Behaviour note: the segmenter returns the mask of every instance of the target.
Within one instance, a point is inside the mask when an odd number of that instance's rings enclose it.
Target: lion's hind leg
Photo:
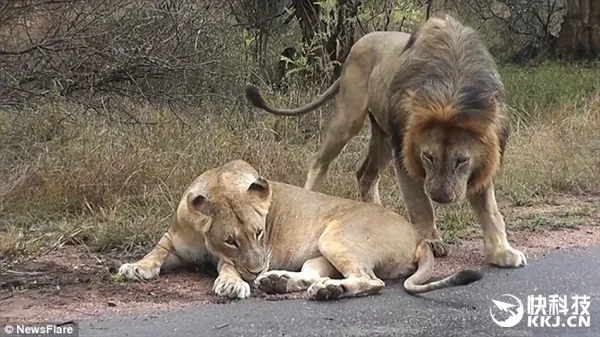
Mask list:
[[[369,144],[368,153],[362,165],[356,173],[362,202],[370,202],[381,205],[378,185],[381,176],[391,161],[391,154],[387,142],[387,138],[384,133],[378,125],[376,120],[369,114],[371,125],[371,136]]]
[[[340,81],[340,91],[336,99],[336,112],[328,127],[325,139],[319,150],[312,160],[304,187],[305,189],[320,192],[324,184],[329,167],[333,160],[339,156],[349,141],[361,131],[367,114],[367,78],[355,78],[351,79],[345,78],[350,75],[342,74]],[[353,63],[349,63],[344,73],[351,74],[360,72],[360,69],[351,69],[358,66]]]
[[[179,266],[183,263],[178,256],[174,254],[174,246],[171,236],[168,232],[163,235],[154,249],[147,254],[139,261],[132,263],[125,263],[119,267],[118,274],[132,280],[145,281],[156,278],[159,274],[161,269],[171,269]]]
[[[292,272],[284,270],[272,270],[265,273],[258,277],[255,282],[256,287],[269,294],[280,293],[278,294],[302,291],[306,290],[314,283],[330,277],[340,277],[339,273],[326,258],[322,256],[305,261],[300,272]]]
[[[309,299],[320,300],[327,300],[348,297],[355,297],[371,295],[378,293],[385,287],[385,283],[380,279],[371,273],[359,272],[348,274],[346,274],[344,279],[324,279],[312,284],[308,290]]]

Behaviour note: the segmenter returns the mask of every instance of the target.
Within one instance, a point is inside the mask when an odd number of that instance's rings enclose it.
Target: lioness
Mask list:
[[[408,293],[420,293],[452,286],[464,285],[480,279],[482,275],[478,271],[464,270],[438,281],[427,283],[433,271],[434,257],[427,243],[420,240],[417,231],[403,217],[379,205],[351,200],[309,191],[302,188],[262,178],[252,166],[241,160],[235,160],[200,175],[187,189],[180,200],[174,222],[153,250],[138,262],[122,264],[118,273],[130,279],[147,280],[157,277],[161,270],[170,269],[189,263],[211,262],[216,265],[219,273],[213,288],[217,295],[234,298],[247,298],[250,294],[250,281],[269,294],[308,290],[309,298],[319,300],[375,294],[385,288],[382,280],[411,275],[403,284]]]
[[[484,242],[489,264],[506,267],[526,266],[525,254],[511,247],[507,240],[504,220],[497,207],[493,179],[500,167],[508,136],[508,128],[504,123],[505,91],[493,59],[475,31],[446,15],[445,19],[431,18],[411,35],[400,32],[376,32],[365,35],[353,45],[345,63],[340,78],[316,100],[302,107],[293,109],[278,109],[267,105],[255,86],[246,87],[246,98],[253,106],[277,115],[300,115],[314,110],[336,95],[336,114],[329,126],[326,138],[310,167],[304,187],[309,190],[320,191],[330,164],[341,152],[349,140],[359,132],[368,114],[371,122],[371,137],[367,156],[356,174],[362,201],[381,204],[378,188],[380,176],[392,160],[409,219],[432,246],[435,256],[444,256],[448,253],[435,224],[432,200],[440,204],[450,204],[462,201],[466,197],[483,227]]]

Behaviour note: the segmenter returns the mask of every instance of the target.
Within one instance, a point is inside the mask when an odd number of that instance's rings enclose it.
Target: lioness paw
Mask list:
[[[508,248],[500,249],[488,255],[488,263],[501,267],[521,267],[527,264],[526,258],[524,253],[509,246]]]
[[[284,271],[282,270],[273,270],[259,276],[255,281],[255,286],[262,291],[268,294],[280,294],[301,291],[306,290],[313,283],[305,277],[304,278],[302,273]]]
[[[282,294],[288,292],[287,287],[289,279],[286,274],[281,274],[272,272],[268,272],[264,274],[259,276],[255,281],[255,286],[262,291],[268,294]]]
[[[219,296],[235,299],[235,298],[242,299],[248,298],[250,295],[250,285],[246,282],[241,279],[229,277],[225,277],[219,276],[215,281],[213,288],[213,291]]]
[[[321,301],[325,300],[338,299],[344,292],[344,288],[339,280],[333,280],[329,279],[327,280],[319,281],[313,284],[309,287],[307,291],[309,299],[314,300]]]
[[[146,281],[156,278],[159,274],[160,270],[160,267],[154,267],[154,268],[146,266],[140,263],[136,262],[137,263],[125,263],[119,268],[118,275],[121,275],[131,280]]]

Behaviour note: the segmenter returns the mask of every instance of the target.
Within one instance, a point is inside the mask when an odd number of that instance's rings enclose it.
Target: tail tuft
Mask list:
[[[473,270],[462,270],[454,275],[453,277],[452,284],[456,286],[461,286],[466,285],[479,280],[483,278],[483,274],[481,272]]]
[[[245,89],[245,96],[248,102],[255,107],[261,109],[265,109],[267,105],[266,104],[266,103],[260,94],[259,89],[256,87],[251,85],[247,85]]]

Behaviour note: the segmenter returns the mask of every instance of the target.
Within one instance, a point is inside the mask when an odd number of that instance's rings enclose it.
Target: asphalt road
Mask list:
[[[445,289],[417,296],[411,296],[403,291],[400,282],[389,283],[383,293],[376,296],[327,302],[316,302],[301,300],[292,300],[271,302],[258,299],[253,299],[225,304],[203,305],[181,311],[163,313],[150,316],[123,316],[80,322],[80,336],[108,337],[113,336],[175,337],[238,336],[424,336],[513,336],[517,337],[532,336],[600,336],[600,248],[588,248],[584,250],[554,251],[537,260],[529,261],[529,265],[520,269],[507,269],[487,268],[483,280],[464,287]],[[566,295],[570,314],[573,295],[590,295],[590,327],[528,327],[527,295],[541,295],[546,297],[548,307],[550,301],[548,296],[553,294]],[[494,323],[490,315],[490,307],[497,320],[505,320],[509,315],[498,310],[491,299],[507,302],[515,301],[499,295],[508,294],[516,296],[523,303],[525,315],[515,327],[503,328]],[[549,323],[554,324],[556,318],[552,318]]]

